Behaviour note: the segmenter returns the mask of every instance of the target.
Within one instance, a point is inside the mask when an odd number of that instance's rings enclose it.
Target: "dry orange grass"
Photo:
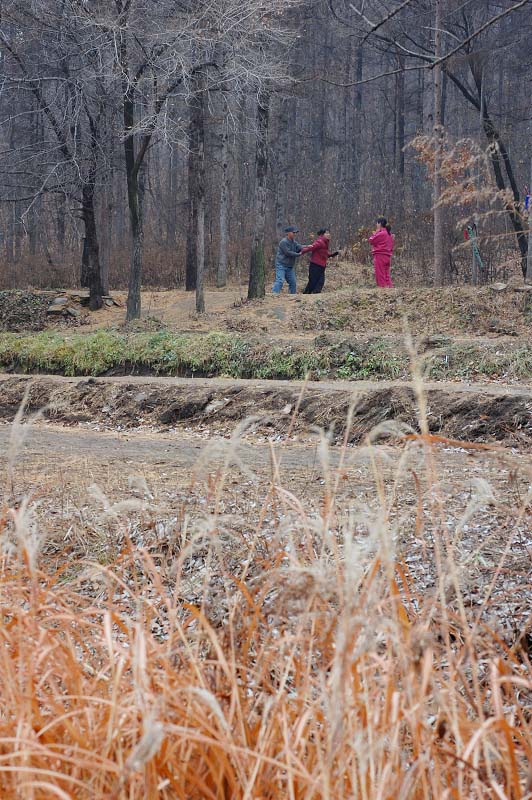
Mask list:
[[[282,500],[302,515],[293,548],[261,554],[262,573],[247,581],[242,574],[205,574],[205,597],[212,581],[221,581],[226,616],[215,628],[201,605],[188,607],[179,601],[179,572],[187,552],[178,559],[174,592],[162,584],[159,567],[148,553],[124,552],[113,568],[99,568],[97,598],[67,587],[62,572],[51,576],[37,569],[23,509],[16,513],[20,560],[5,561],[0,586],[3,619],[1,652],[0,785],[5,798],[299,798],[525,798],[531,794],[530,666],[523,653],[509,648],[491,631],[471,624],[464,611],[443,608],[437,596],[419,597],[408,573],[394,559],[384,516],[370,537],[377,551],[368,557],[345,529],[340,537],[326,533],[333,510],[324,511],[323,545],[295,499],[286,494]],[[448,590],[451,566],[442,551],[442,582]]]
[[[331,473],[319,519],[309,516],[298,498],[275,483],[275,476],[263,506],[252,546],[243,551],[236,535],[234,549],[221,546],[222,528],[217,514],[206,516],[203,529],[193,534],[183,526],[155,552],[133,547],[127,535],[117,560],[106,566],[69,564],[54,574],[39,565],[39,534],[29,505],[3,510],[0,532],[6,543],[0,578],[2,617],[0,656],[0,789],[2,798],[104,800],[197,800],[349,800],[485,798],[520,800],[532,797],[532,678],[526,650],[510,645],[483,623],[482,610],[465,608],[445,505],[435,475],[432,484],[430,549],[436,565],[434,590],[421,593],[395,548],[388,503],[374,461],[380,507],[377,513],[364,508],[340,516],[335,505],[342,467]],[[184,602],[184,585],[200,549],[203,557],[198,603]],[[285,519],[276,536],[266,533],[265,521],[274,506]],[[430,477],[433,443],[426,434],[416,446],[424,447]],[[417,536],[424,537],[424,516],[420,508]],[[219,481],[211,488],[216,502],[224,488]],[[520,516],[525,516],[530,498],[524,498]],[[127,504],[119,511],[127,525]],[[502,558],[493,578],[505,568]],[[487,587],[484,608],[491,602]]]

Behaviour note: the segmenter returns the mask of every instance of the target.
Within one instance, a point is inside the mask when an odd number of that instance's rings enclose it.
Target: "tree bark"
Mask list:
[[[197,259],[196,282],[196,294],[195,298],[196,304],[196,313],[205,313],[204,287],[205,265],[205,197],[203,192],[202,196],[197,198],[197,242],[196,247]]]
[[[89,249],[87,239],[85,235],[82,240],[81,270],[80,273],[80,286],[83,288],[88,288],[89,284],[89,272],[90,268],[89,261]]]
[[[124,141],[124,149],[126,172],[128,204],[131,240],[130,265],[126,317],[127,322],[141,317],[141,290],[143,259],[143,218],[142,187],[140,179],[140,172],[142,165],[136,161],[133,131],[134,123],[134,100],[132,90],[129,85],[125,87],[123,105],[124,129],[126,133]]]
[[[395,111],[396,115],[395,138],[395,170],[397,182],[397,194],[401,215],[403,216],[404,207],[405,185],[405,154],[404,150],[405,146],[405,74],[404,69],[405,63],[404,56],[397,52],[397,66],[400,71],[396,74],[396,96]]]
[[[228,142],[229,134],[227,120],[222,121],[221,142],[221,173],[220,196],[219,221],[219,252],[216,284],[218,288],[225,287],[227,282],[228,252]]]
[[[57,206],[57,238],[60,258],[63,259],[65,251],[65,236],[66,202],[65,195],[61,194],[58,199]]]
[[[196,211],[196,260],[196,311],[203,314],[205,310],[204,289],[205,265],[205,198],[206,194],[205,177],[205,158],[204,91],[201,85],[198,101],[199,106],[197,118],[196,142],[197,148],[196,156],[197,170],[195,185],[196,192],[194,200]]]
[[[21,258],[22,252],[23,228],[20,216],[19,217],[20,211],[16,206],[16,217],[14,223],[14,259],[15,263],[19,262]]]
[[[113,238],[113,219],[114,209],[112,191],[112,175],[103,197],[103,205],[100,214],[100,218],[101,222],[99,228],[101,232],[99,238],[100,248],[101,278],[104,294],[109,294],[109,283],[110,261]]]
[[[443,149],[443,127],[442,123],[443,103],[443,91],[442,80],[443,70],[441,63],[434,67],[433,81],[434,101],[434,115],[433,128],[435,152],[434,167],[433,223],[434,235],[433,255],[434,261],[434,282],[437,287],[444,284],[443,208],[441,204],[442,182],[441,172]],[[442,8],[443,0],[435,0],[435,59],[438,60],[442,54]]]
[[[89,289],[89,309],[94,310],[102,308],[103,304],[102,298],[104,291],[102,280],[98,237],[95,211],[94,194],[94,187],[85,183],[82,192],[82,213],[85,230],[84,250],[86,246],[86,282]]]
[[[279,115],[277,137],[277,145],[275,149],[276,168],[275,173],[276,194],[275,213],[276,232],[277,238],[280,238],[284,229],[287,224],[287,209],[286,205],[287,193],[287,177],[289,142],[289,125],[290,99],[282,97],[278,105],[279,107]]]
[[[197,276],[198,254],[197,250],[198,236],[198,201],[201,188],[198,184],[200,171],[200,147],[203,125],[203,105],[200,92],[196,81],[195,89],[189,101],[190,116],[189,121],[188,144],[188,218],[186,264],[185,287],[187,291],[195,291],[197,286]]]
[[[528,231],[527,254],[527,258],[526,283],[532,283],[532,157],[531,155],[530,164],[530,181],[528,190],[529,194],[528,221]]]
[[[186,270],[186,291],[196,291],[196,310],[200,313],[204,313],[205,229],[205,94],[204,82],[200,75],[195,75],[190,101],[188,172],[189,214],[187,237]]]
[[[259,94],[257,110],[257,132],[255,165],[256,171],[255,200],[255,234],[251,252],[248,291],[248,299],[262,298],[265,294],[265,266],[264,243],[267,191],[268,151],[269,105],[270,100],[268,92]]]
[[[122,85],[123,89],[122,109],[124,137],[124,150],[130,231],[130,263],[128,293],[126,311],[126,321],[130,321],[140,318],[141,312],[141,297],[143,238],[142,201],[142,187],[139,179],[142,162],[138,160],[135,151],[134,125],[135,119],[135,91],[134,84],[129,79],[129,73],[126,41],[123,33],[120,45],[120,64],[124,76]]]
[[[6,236],[5,240],[6,244],[6,257],[7,263],[12,264],[14,261],[14,234],[15,216],[16,212],[14,202],[9,210],[11,216],[8,220],[6,228]]]
[[[361,82],[363,78],[364,60],[364,45],[360,42],[357,46],[356,63],[355,80],[357,84],[355,91],[353,127],[352,152],[351,163],[352,161],[352,179],[356,195],[359,195],[362,163],[362,147],[361,138],[362,128],[363,88]]]
[[[177,219],[178,172],[179,168],[178,149],[176,145],[172,145],[170,156],[169,175],[169,207],[167,216],[166,239],[166,245],[168,249],[174,251],[176,247]]]
[[[128,322],[141,317],[141,292],[143,257],[143,243],[144,237],[142,207],[142,189],[138,174],[128,181],[128,200],[130,220],[131,238],[130,266],[126,318]]]

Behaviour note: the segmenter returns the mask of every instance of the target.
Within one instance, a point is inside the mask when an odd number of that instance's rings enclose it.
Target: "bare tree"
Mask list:
[[[228,154],[229,128],[227,119],[223,119],[221,124],[220,139],[221,144],[220,151],[221,172],[220,187],[219,214],[219,246],[218,263],[216,275],[216,284],[218,288],[225,287],[227,282],[228,254],[228,225],[229,217],[228,213],[229,193],[229,171]]]
[[[192,101],[190,148],[193,159],[193,168],[192,172],[193,184],[189,186],[189,199],[191,211],[190,225],[194,239],[196,306],[196,311],[202,314],[205,310],[204,290],[205,278],[205,206],[206,198],[205,175],[205,77],[198,73],[197,78],[197,93]]]
[[[433,73],[434,99],[434,127],[433,127],[435,146],[434,188],[434,281],[437,286],[444,284],[445,269],[444,254],[444,234],[443,219],[444,209],[441,203],[442,179],[441,171],[443,143],[443,68],[440,60],[442,53],[443,0],[435,0],[434,27],[434,49],[436,64]]]
[[[37,151],[27,150],[15,157],[23,171],[23,179],[20,172],[12,194],[27,203],[26,215],[33,208],[39,197],[45,194],[56,193],[77,203],[84,227],[86,284],[89,288],[89,302],[92,309],[100,308],[106,288],[103,284],[96,217],[96,199],[97,185],[105,168],[102,152],[104,134],[105,92],[100,74],[94,69],[94,52],[85,32],[72,8],[60,3],[22,3],[6,4],[2,9],[1,41],[9,57],[3,60],[5,79],[20,91],[29,93],[34,101],[28,112],[41,121],[45,131],[45,137]],[[79,55],[82,50],[85,54],[84,66],[87,72],[81,77]],[[35,42],[47,49],[48,59],[44,62]]]
[[[268,130],[270,97],[268,92],[262,92],[257,99],[257,128],[256,151],[255,222],[255,230],[250,260],[248,299],[263,298],[265,294],[265,251],[264,244],[266,213],[268,163]]]

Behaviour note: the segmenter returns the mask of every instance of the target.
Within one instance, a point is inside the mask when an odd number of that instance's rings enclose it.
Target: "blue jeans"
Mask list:
[[[276,270],[276,277],[275,282],[272,288],[272,293],[279,294],[283,286],[285,280],[288,283],[290,294],[296,294],[296,280],[295,267],[287,267],[276,262],[275,266]]]

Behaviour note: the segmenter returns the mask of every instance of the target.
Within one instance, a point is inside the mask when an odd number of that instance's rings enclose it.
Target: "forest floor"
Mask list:
[[[298,294],[290,297],[285,292],[279,296],[267,294],[264,300],[246,301],[247,286],[220,290],[208,288],[205,293],[206,314],[196,314],[194,293],[180,291],[144,292],[142,319],[136,326],[150,329],[157,321],[171,330],[183,332],[207,332],[216,330],[306,339],[320,331],[360,333],[366,335],[403,335],[405,326],[415,335],[430,334],[493,337],[505,336],[516,337],[529,332],[532,313],[529,294],[510,287],[500,290],[489,287],[401,288],[383,292],[373,288],[355,288],[351,286],[323,292],[320,296]],[[86,331],[113,326],[122,326],[124,322],[124,308],[111,307],[88,316]],[[126,293],[113,291],[113,295],[125,305]]]
[[[222,331],[308,340],[320,332],[358,334],[366,336],[403,336],[405,327],[415,336],[433,335],[498,339],[502,336],[515,337],[528,336],[532,320],[531,292],[523,291],[522,281],[514,277],[506,283],[475,287],[468,286],[432,287],[402,287],[383,292],[375,288],[368,265],[342,263],[328,269],[325,289],[321,295],[302,295],[288,296],[286,286],[280,296],[271,295],[268,283],[264,300],[247,301],[247,285],[232,285],[222,289],[207,287],[205,293],[206,314],[196,314],[194,293],[177,290],[145,290],[142,294],[142,320],[125,327],[135,330],[153,330],[165,328],[171,331],[204,333]],[[34,330],[46,328],[46,306],[56,294],[28,290],[23,292],[0,292],[0,330],[24,330]],[[126,292],[113,290],[112,295],[122,306],[109,305],[94,313],[81,307],[81,318],[48,316],[48,327],[58,330],[74,328],[86,334],[101,329],[124,329]],[[17,322],[17,306],[23,323],[10,328],[10,323]],[[79,297],[81,292],[67,290],[66,295]],[[300,292],[305,281],[301,273],[298,287]]]
[[[474,736],[489,710],[490,695],[483,682],[492,662],[524,684],[532,643],[530,592],[532,573],[532,347],[528,293],[512,288],[395,289],[387,292],[331,286],[321,297],[283,296],[247,303],[240,288],[206,291],[207,315],[196,316],[193,296],[182,292],[145,292],[142,321],[124,327],[124,308],[108,307],[87,317],[83,326],[0,335],[0,435],[2,584],[4,609],[14,595],[27,610],[37,590],[42,596],[27,633],[50,675],[65,674],[64,662],[52,662],[70,639],[61,633],[67,614],[74,632],[82,613],[90,614],[90,641],[69,696],[92,697],[114,685],[116,713],[102,721],[123,765],[142,734],[143,712],[132,711],[140,658],[145,686],[158,683],[172,612],[182,628],[165,672],[208,697],[213,720],[230,714],[226,689],[211,677],[229,653],[240,674],[233,685],[242,685],[252,701],[265,678],[254,650],[265,642],[280,658],[267,673],[278,677],[288,663],[279,642],[291,642],[308,666],[306,687],[294,692],[291,677],[285,691],[275,676],[271,696],[302,704],[289,737],[333,678],[330,653],[340,646],[335,617],[345,607],[348,619],[371,618],[374,631],[383,627],[371,657],[398,663],[385,642],[404,639],[405,683],[419,674],[418,632],[434,637],[434,686],[462,674],[462,663],[478,663],[479,685],[449,685],[454,704],[472,704],[455,714]],[[411,707],[424,709],[416,725],[437,748],[436,720],[447,701],[431,690]],[[57,680],[50,692],[40,683],[39,700],[45,717],[58,717],[62,691]],[[36,750],[42,767],[65,775],[71,768]],[[315,635],[300,639],[307,625],[332,632],[332,650]],[[374,599],[361,600],[370,574],[382,581]],[[240,751],[245,755],[263,747],[251,728]],[[372,683],[372,708],[385,708],[387,693]],[[455,733],[447,743],[460,760],[467,759]],[[174,719],[159,698],[156,712],[167,726]],[[315,746],[330,724],[324,720],[307,742]],[[170,781],[164,756],[156,756],[157,774]],[[68,653],[68,672],[80,657],[80,642]],[[525,786],[527,761],[519,754],[518,781]],[[208,716],[204,734],[223,749]],[[507,712],[530,701],[524,689]],[[202,727],[187,716],[186,737]],[[127,717],[132,733],[125,737],[119,727]],[[31,581],[38,558],[40,589]],[[366,680],[381,673],[370,661]],[[254,646],[240,633],[250,624]],[[343,595],[354,582],[358,588],[349,601]],[[139,630],[144,638],[142,658],[137,655]],[[71,742],[71,723],[58,737]],[[339,578],[348,567],[361,578]],[[483,783],[471,797],[488,797]],[[370,603],[390,604],[384,615]],[[182,797],[177,788],[160,797]],[[197,789],[186,796],[212,796]],[[57,629],[56,644],[46,644]],[[405,341],[405,325],[414,341]]]

